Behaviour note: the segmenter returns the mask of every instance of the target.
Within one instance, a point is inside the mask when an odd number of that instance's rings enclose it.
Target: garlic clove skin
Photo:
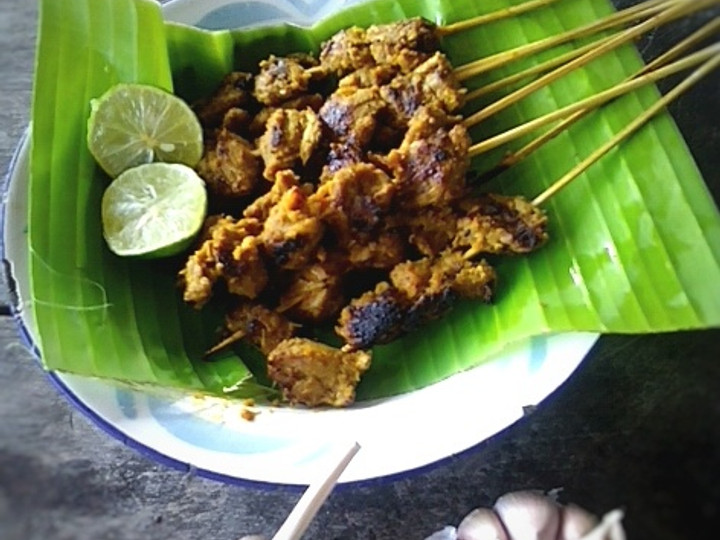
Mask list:
[[[599,520],[596,516],[576,505],[572,504],[561,507],[561,526],[558,540],[579,540],[595,528],[599,524]]]
[[[493,510],[485,508],[477,508],[469,513],[462,521],[457,530],[457,540],[510,540],[507,535],[503,526],[498,516]]]
[[[556,540],[560,529],[560,506],[552,499],[537,491],[519,491],[505,494],[496,501],[494,509],[504,526],[510,540]]]
[[[456,528],[451,526],[446,526],[441,530],[434,533],[430,536],[424,540],[458,540]]]

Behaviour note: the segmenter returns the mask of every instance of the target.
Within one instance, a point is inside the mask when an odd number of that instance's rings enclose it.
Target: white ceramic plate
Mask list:
[[[259,416],[252,422],[240,419],[241,405],[218,399],[188,397],[160,399],[141,392],[121,389],[107,382],[64,374],[50,374],[58,389],[102,428],[125,443],[172,466],[194,470],[199,474],[223,480],[268,484],[307,485],[337,447],[355,439],[363,447],[339,480],[344,483],[387,478],[441,463],[446,458],[464,452],[521,418],[524,407],[540,403],[573,372],[596,340],[596,334],[567,334],[534,339],[517,345],[492,361],[421,390],[390,399],[358,403],[349,409],[314,411],[261,407]],[[168,20],[210,28],[235,27],[283,21],[308,24],[357,0],[270,0],[256,1],[204,0],[174,0],[163,6]],[[3,214],[4,258],[9,261],[17,295],[17,318],[28,345],[35,353],[31,305],[22,302],[29,297],[27,225],[28,136],[19,147],[7,180]]]

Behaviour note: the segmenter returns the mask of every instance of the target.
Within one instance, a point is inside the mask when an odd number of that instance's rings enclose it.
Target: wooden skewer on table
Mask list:
[[[360,449],[360,445],[356,441],[342,448],[337,458],[331,462],[329,468],[325,471],[310,485],[271,540],[298,540],[302,537],[312,520],[331,492],[340,476]]]

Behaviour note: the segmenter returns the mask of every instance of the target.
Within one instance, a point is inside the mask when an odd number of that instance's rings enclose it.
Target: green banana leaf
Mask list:
[[[251,375],[246,363],[259,375],[259,363],[249,355],[206,363],[200,355],[214,341],[221,308],[195,312],[182,304],[174,279],[183,259],[148,262],[118,259],[103,246],[98,203],[107,181],[95,167],[84,143],[89,101],[117,82],[143,82],[170,89],[190,101],[208,93],[231,68],[251,69],[266,55],[315,50],[324,39],[345,26],[385,22],[418,15],[445,24],[519,3],[508,0],[414,0],[374,1],[338,14],[308,30],[290,26],[245,31],[209,32],[163,22],[158,6],[146,0],[43,0],[34,99],[30,191],[30,251],[32,302],[45,368],[133,383],[218,393]],[[360,400],[412,391],[479,364],[509,345],[530,336],[569,331],[644,333],[720,326],[720,215],[671,117],[661,115],[545,204],[550,221],[551,242],[531,256],[495,260],[500,280],[496,302],[492,307],[464,301],[447,317],[423,331],[374,350],[373,365],[357,389]],[[658,99],[657,89],[646,87],[595,112],[493,182],[493,191],[535,196]],[[443,48],[456,66],[593,21],[614,10],[608,1],[567,0],[553,6],[445,38]],[[628,46],[608,55],[482,123],[472,132],[475,141],[608,87],[627,77],[643,64],[636,50]],[[568,44],[473,80],[471,86],[483,84],[572,48]],[[501,155],[501,149],[476,160],[472,165],[480,171],[490,168]],[[466,113],[482,108],[497,95],[485,102],[471,103]],[[247,394],[259,390],[250,384]]]

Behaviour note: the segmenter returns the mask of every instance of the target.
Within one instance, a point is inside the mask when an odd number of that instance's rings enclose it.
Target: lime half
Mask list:
[[[91,100],[91,111],[88,123],[88,147],[99,165],[113,178],[132,167],[156,161],[185,164],[192,167],[198,163],[203,153],[202,128],[198,119],[190,107],[179,97],[155,87],[137,84],[117,84],[99,98]]]
[[[129,169],[113,181],[105,191],[102,201],[102,220],[104,237],[110,249],[118,255],[152,258],[174,255],[187,249],[201,228],[205,218],[207,203],[207,196],[204,182],[193,169],[181,164],[152,163]]]

